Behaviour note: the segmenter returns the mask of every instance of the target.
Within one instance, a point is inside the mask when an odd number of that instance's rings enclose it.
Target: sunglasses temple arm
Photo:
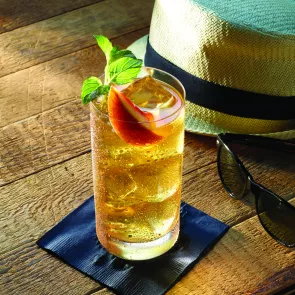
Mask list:
[[[292,152],[295,152],[295,143],[293,142],[280,140],[272,138],[251,135],[237,134],[225,133],[219,135],[221,139],[225,141],[225,142],[232,141],[239,143],[247,143],[252,144],[258,146],[269,148],[274,148],[280,150]]]
[[[257,203],[260,197],[260,195],[262,191],[266,191],[272,193],[268,189],[261,185],[255,182],[252,177],[248,177],[248,179],[249,191],[253,194],[255,198],[255,202]]]

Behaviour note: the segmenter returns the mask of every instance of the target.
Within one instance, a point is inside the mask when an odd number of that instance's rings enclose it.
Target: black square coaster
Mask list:
[[[104,285],[112,289],[116,294],[133,295],[160,295],[165,293],[169,289],[209,250],[225,233],[229,227],[223,223],[213,218],[201,211],[183,202],[182,202],[181,209],[180,235],[177,242],[171,250],[159,257],[153,259],[142,261],[129,261],[121,259],[107,252],[101,245],[96,237],[95,222],[94,199],[92,196],[80,206],[62,220],[42,237],[36,242],[40,247],[54,254],[66,263]]]

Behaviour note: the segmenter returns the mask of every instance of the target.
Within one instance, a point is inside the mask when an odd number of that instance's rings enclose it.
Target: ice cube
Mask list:
[[[138,208],[137,212],[146,212],[144,220],[149,227],[150,228],[150,232],[158,238],[166,234],[169,230],[173,228],[173,224],[178,220],[178,212],[180,204],[179,198],[170,198],[162,202],[156,203],[149,202],[151,203],[143,203],[142,208]]]
[[[131,168],[131,174],[134,180],[137,184],[136,194],[141,195],[144,201],[148,202],[157,203],[162,202],[171,197],[175,195],[180,188],[181,180],[180,182],[181,168],[181,162],[178,156],[156,161],[153,165],[149,164],[135,166]]]
[[[175,97],[168,90],[163,87],[161,83],[149,76],[144,77],[144,78],[137,80],[124,89],[123,93],[127,96],[138,106],[142,108],[152,109],[159,108],[157,109],[170,107],[175,104]]]
[[[105,177],[105,182],[106,188],[108,195],[108,199],[113,203],[120,202],[124,202],[127,196],[133,193],[137,188],[137,186],[135,182],[131,176],[125,169],[119,168],[111,168],[106,172]]]

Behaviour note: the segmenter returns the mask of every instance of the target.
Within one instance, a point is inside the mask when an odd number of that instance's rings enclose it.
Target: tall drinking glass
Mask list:
[[[146,114],[153,115],[154,120],[147,122],[143,122],[138,119],[118,120],[110,114],[109,109],[99,98],[91,103],[90,112],[92,157],[97,237],[106,250],[119,257],[130,260],[145,260],[161,255],[170,249],[178,239],[179,230],[184,134],[184,109],[185,91],[181,83],[173,76],[163,71],[153,68],[143,67],[134,84],[114,86],[129,97],[140,110]],[[129,113],[132,117],[137,117],[135,113],[127,108],[126,110],[117,110]]]

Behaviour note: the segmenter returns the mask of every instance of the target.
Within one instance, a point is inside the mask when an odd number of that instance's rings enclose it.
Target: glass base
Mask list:
[[[173,247],[177,240],[179,235],[179,221],[174,228],[169,233],[162,237],[156,240],[150,242],[140,243],[130,243],[122,241],[112,238],[108,238],[107,243],[107,250],[113,254],[121,258],[128,260],[145,260],[149,259],[154,258],[163,254]]]

